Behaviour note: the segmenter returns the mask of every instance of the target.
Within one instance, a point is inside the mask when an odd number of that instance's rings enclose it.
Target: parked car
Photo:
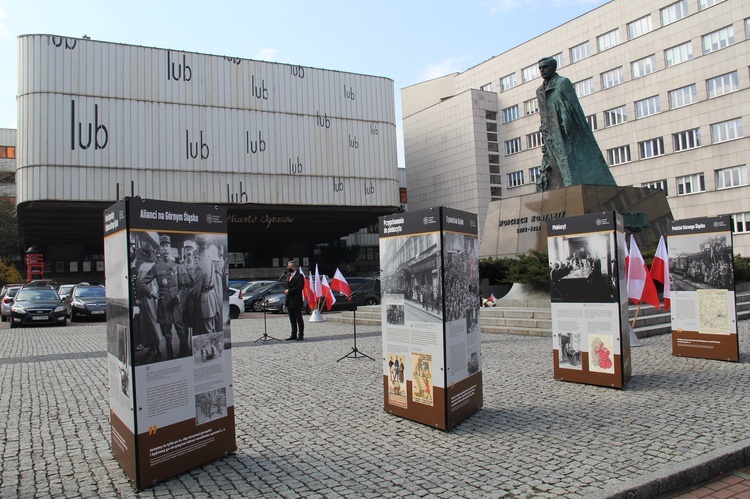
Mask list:
[[[242,298],[242,294],[240,290],[235,288],[229,287],[229,315],[230,319],[236,319],[239,317],[240,313],[244,311],[245,305],[244,301]]]
[[[244,285],[248,283],[248,281],[246,280],[228,280],[228,285],[230,288],[241,289]]]
[[[369,306],[381,304],[381,294],[380,281],[378,278],[356,277],[349,277],[347,281],[352,291],[353,300],[357,306]]]
[[[253,281],[247,281],[244,285],[239,288],[242,292],[245,299],[250,294],[257,291],[263,287],[278,282],[274,280],[255,280]]]
[[[263,300],[269,294],[282,292],[285,288],[285,282],[277,281],[270,281],[272,283],[261,286],[256,291],[247,292],[243,291],[242,295],[244,299],[245,307],[245,311],[254,311],[259,312],[263,310]]]
[[[3,322],[7,321],[10,316],[10,309],[13,302],[14,297],[17,292],[24,284],[8,284],[4,286],[0,292],[0,303],[2,320]]]
[[[93,319],[106,320],[106,291],[104,286],[98,285],[84,285],[78,284],[72,290],[69,295],[64,301],[68,315],[73,322],[82,319]]]
[[[287,314],[286,301],[286,295],[283,291],[267,294],[261,302],[261,310],[269,312],[278,313],[282,312]],[[306,300],[303,310],[308,310]]]
[[[56,325],[67,326],[66,308],[55,289],[50,286],[36,286],[28,287],[24,286],[17,291],[10,313],[10,328],[35,325]]]
[[[67,298],[72,290],[76,285],[77,284],[63,284],[58,287],[57,291],[61,298],[62,299],[67,299]]]
[[[27,284],[23,285],[26,287],[43,287],[50,286],[56,290],[59,285],[59,283],[51,279],[39,279],[37,280],[33,280]]]

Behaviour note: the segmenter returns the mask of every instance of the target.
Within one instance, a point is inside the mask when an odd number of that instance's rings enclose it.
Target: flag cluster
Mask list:
[[[327,277],[319,274],[319,270],[316,263],[315,273],[311,283],[309,279],[305,277],[303,296],[308,302],[311,309],[318,308],[324,304],[329,311],[336,301],[333,291],[338,291],[343,294],[349,299],[352,293],[349,285],[342,273],[337,268],[333,279],[329,284]]]
[[[669,310],[670,304],[669,260],[663,235],[660,239],[656,253],[649,271],[634,238],[631,234],[631,241],[629,254],[626,260],[627,282],[628,298],[635,304],[643,302],[653,305],[656,309],[660,309],[661,305],[655,285],[654,280],[663,284],[664,309]]]

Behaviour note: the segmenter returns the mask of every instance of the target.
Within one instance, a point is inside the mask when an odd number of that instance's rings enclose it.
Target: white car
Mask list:
[[[242,294],[240,290],[233,288],[229,288],[229,319],[237,319],[242,311],[244,313],[245,305],[244,301],[242,298]]]

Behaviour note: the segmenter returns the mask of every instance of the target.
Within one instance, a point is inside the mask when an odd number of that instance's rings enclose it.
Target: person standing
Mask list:
[[[286,287],[285,291],[287,308],[291,326],[291,336],[286,340],[292,340],[303,341],[304,337],[304,324],[302,312],[303,304],[302,292],[304,287],[304,276],[299,272],[295,262],[289,261],[287,267],[289,275],[286,282]]]
[[[135,282],[136,294],[136,301],[139,311],[135,319],[138,329],[138,335],[144,348],[148,348],[146,362],[161,360],[161,354],[159,347],[160,341],[157,318],[157,304],[152,292],[156,290],[156,286],[152,280],[146,282],[147,278],[156,262],[156,254],[151,244],[145,242],[140,249],[140,258],[143,262],[139,265]]]
[[[195,241],[198,249],[198,266],[202,281],[201,286],[200,302],[201,314],[201,334],[210,334],[214,333],[218,330],[216,322],[216,318],[219,314],[221,307],[221,303],[219,303],[217,294],[214,290],[217,285],[220,287],[221,283],[217,282],[217,278],[214,264],[208,252],[206,237],[202,234],[197,236]]]
[[[179,305],[182,317],[182,325],[184,338],[180,335],[180,356],[184,357],[190,354],[192,337],[196,332],[195,326],[203,321],[200,312],[200,296],[202,284],[202,278],[195,257],[195,243],[188,239],[183,242],[183,259],[177,269]]]

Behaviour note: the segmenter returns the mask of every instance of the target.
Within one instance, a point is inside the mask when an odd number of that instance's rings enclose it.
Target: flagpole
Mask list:
[[[634,329],[636,321],[638,317],[642,302],[639,302],[638,305],[634,318],[631,325],[631,328]]]

